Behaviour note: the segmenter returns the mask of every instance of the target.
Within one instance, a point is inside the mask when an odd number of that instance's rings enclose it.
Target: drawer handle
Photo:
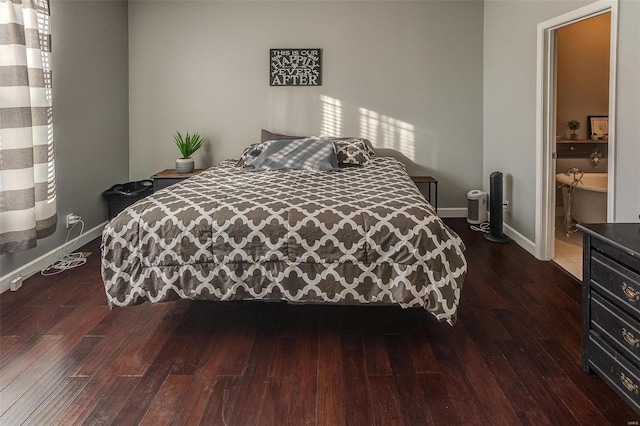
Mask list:
[[[632,333],[623,328],[621,333],[625,341],[631,346],[635,348],[640,348],[640,339],[636,338]]]
[[[621,382],[626,389],[630,392],[632,392],[637,395],[638,395],[638,385],[634,384],[632,380],[626,376],[625,375],[625,374],[621,372],[620,374],[620,378]]]
[[[640,292],[635,290],[631,287],[625,283],[623,282],[621,287],[623,292],[630,300],[631,301],[636,301],[640,300]]]

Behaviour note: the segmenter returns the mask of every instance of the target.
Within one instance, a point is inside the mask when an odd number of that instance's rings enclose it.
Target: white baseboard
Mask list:
[[[66,249],[70,252],[101,236],[103,229],[108,222],[104,222],[53,250],[48,252],[26,264],[0,277],[0,294],[10,289],[11,285],[11,281],[18,277],[25,279],[39,272],[53,263],[61,251]]]
[[[530,240],[514,229],[510,226],[506,224],[503,224],[504,234],[510,237],[511,239],[528,252],[536,258],[536,248],[535,243]]]
[[[444,218],[466,218],[468,213],[467,208],[439,208],[437,212],[439,217]]]
[[[513,241],[535,257],[536,250],[535,243],[530,240],[507,224],[503,224],[503,230],[504,234],[510,237]],[[442,218],[466,218],[468,213],[467,208],[440,208],[438,211],[438,215]]]

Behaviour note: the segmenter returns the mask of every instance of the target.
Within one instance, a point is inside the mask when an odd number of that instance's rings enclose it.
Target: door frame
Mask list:
[[[600,0],[538,24],[537,29],[537,82],[536,105],[536,191],[535,256],[541,260],[550,260],[554,257],[555,199],[555,160],[552,155],[555,151],[556,79],[556,45],[557,29],[606,13],[611,12],[609,87],[609,118],[608,165],[607,220],[611,223],[615,218],[615,178],[616,82],[618,18],[618,0]]]

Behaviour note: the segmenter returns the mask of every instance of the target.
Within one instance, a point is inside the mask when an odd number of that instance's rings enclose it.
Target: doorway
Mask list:
[[[606,194],[608,174],[608,130],[604,130],[609,116],[609,78],[611,13],[608,12],[555,29],[556,47],[556,91],[556,139],[555,144],[556,162],[555,173],[555,216],[553,261],[578,279],[582,279],[582,234],[577,232],[576,223],[606,222]]]
[[[564,201],[561,195],[562,187],[557,190],[556,173],[561,171],[556,167],[565,167],[573,161],[562,157],[576,157],[575,169],[593,171],[595,164],[603,171],[605,163],[608,174],[605,207],[604,219],[613,217],[615,150],[615,87],[617,16],[617,1],[599,1],[544,22],[538,25],[538,71],[537,118],[536,235],[536,256],[542,260],[555,260],[558,264],[568,259],[573,264],[564,268],[575,276],[581,277],[582,247],[579,233],[564,231]],[[567,108],[566,92],[573,88],[561,86],[563,76],[559,76],[558,43],[559,35],[570,34],[581,28],[575,25],[589,25],[593,18],[600,22],[606,20],[610,27],[608,43],[608,83],[604,102],[601,98],[599,106],[594,106],[593,102],[582,100]],[[609,129],[605,145],[598,135],[596,141],[591,139],[590,116],[608,117]],[[570,134],[575,132],[567,128],[568,121],[579,120],[581,129],[572,141]],[[560,224],[560,235],[567,239],[556,246],[558,230]],[[584,76],[589,70],[586,64],[580,64]],[[563,242],[574,246],[569,255]],[[565,139],[569,139],[570,144],[565,144]],[[558,224],[558,215],[563,223]],[[599,163],[604,157],[607,162]],[[580,96],[585,95],[584,87]],[[575,83],[572,79],[570,85]]]

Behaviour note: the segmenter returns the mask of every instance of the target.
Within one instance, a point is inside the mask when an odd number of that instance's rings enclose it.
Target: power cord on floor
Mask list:
[[[490,223],[488,222],[484,222],[478,225],[471,225],[470,228],[471,229],[478,232],[489,233],[490,231]]]
[[[78,223],[82,224],[79,236],[83,235],[84,229],[84,221],[79,220],[73,224],[69,230],[63,247],[55,261],[46,268],[41,270],[41,274],[44,276],[54,275],[64,271],[78,267],[85,264],[87,260],[84,254],[80,252],[69,253],[69,249],[67,247],[69,236]]]
[[[222,421],[224,426],[229,426],[229,423],[227,417],[225,413],[228,403],[230,393],[230,389],[225,388],[223,394],[223,402],[221,412]]]

